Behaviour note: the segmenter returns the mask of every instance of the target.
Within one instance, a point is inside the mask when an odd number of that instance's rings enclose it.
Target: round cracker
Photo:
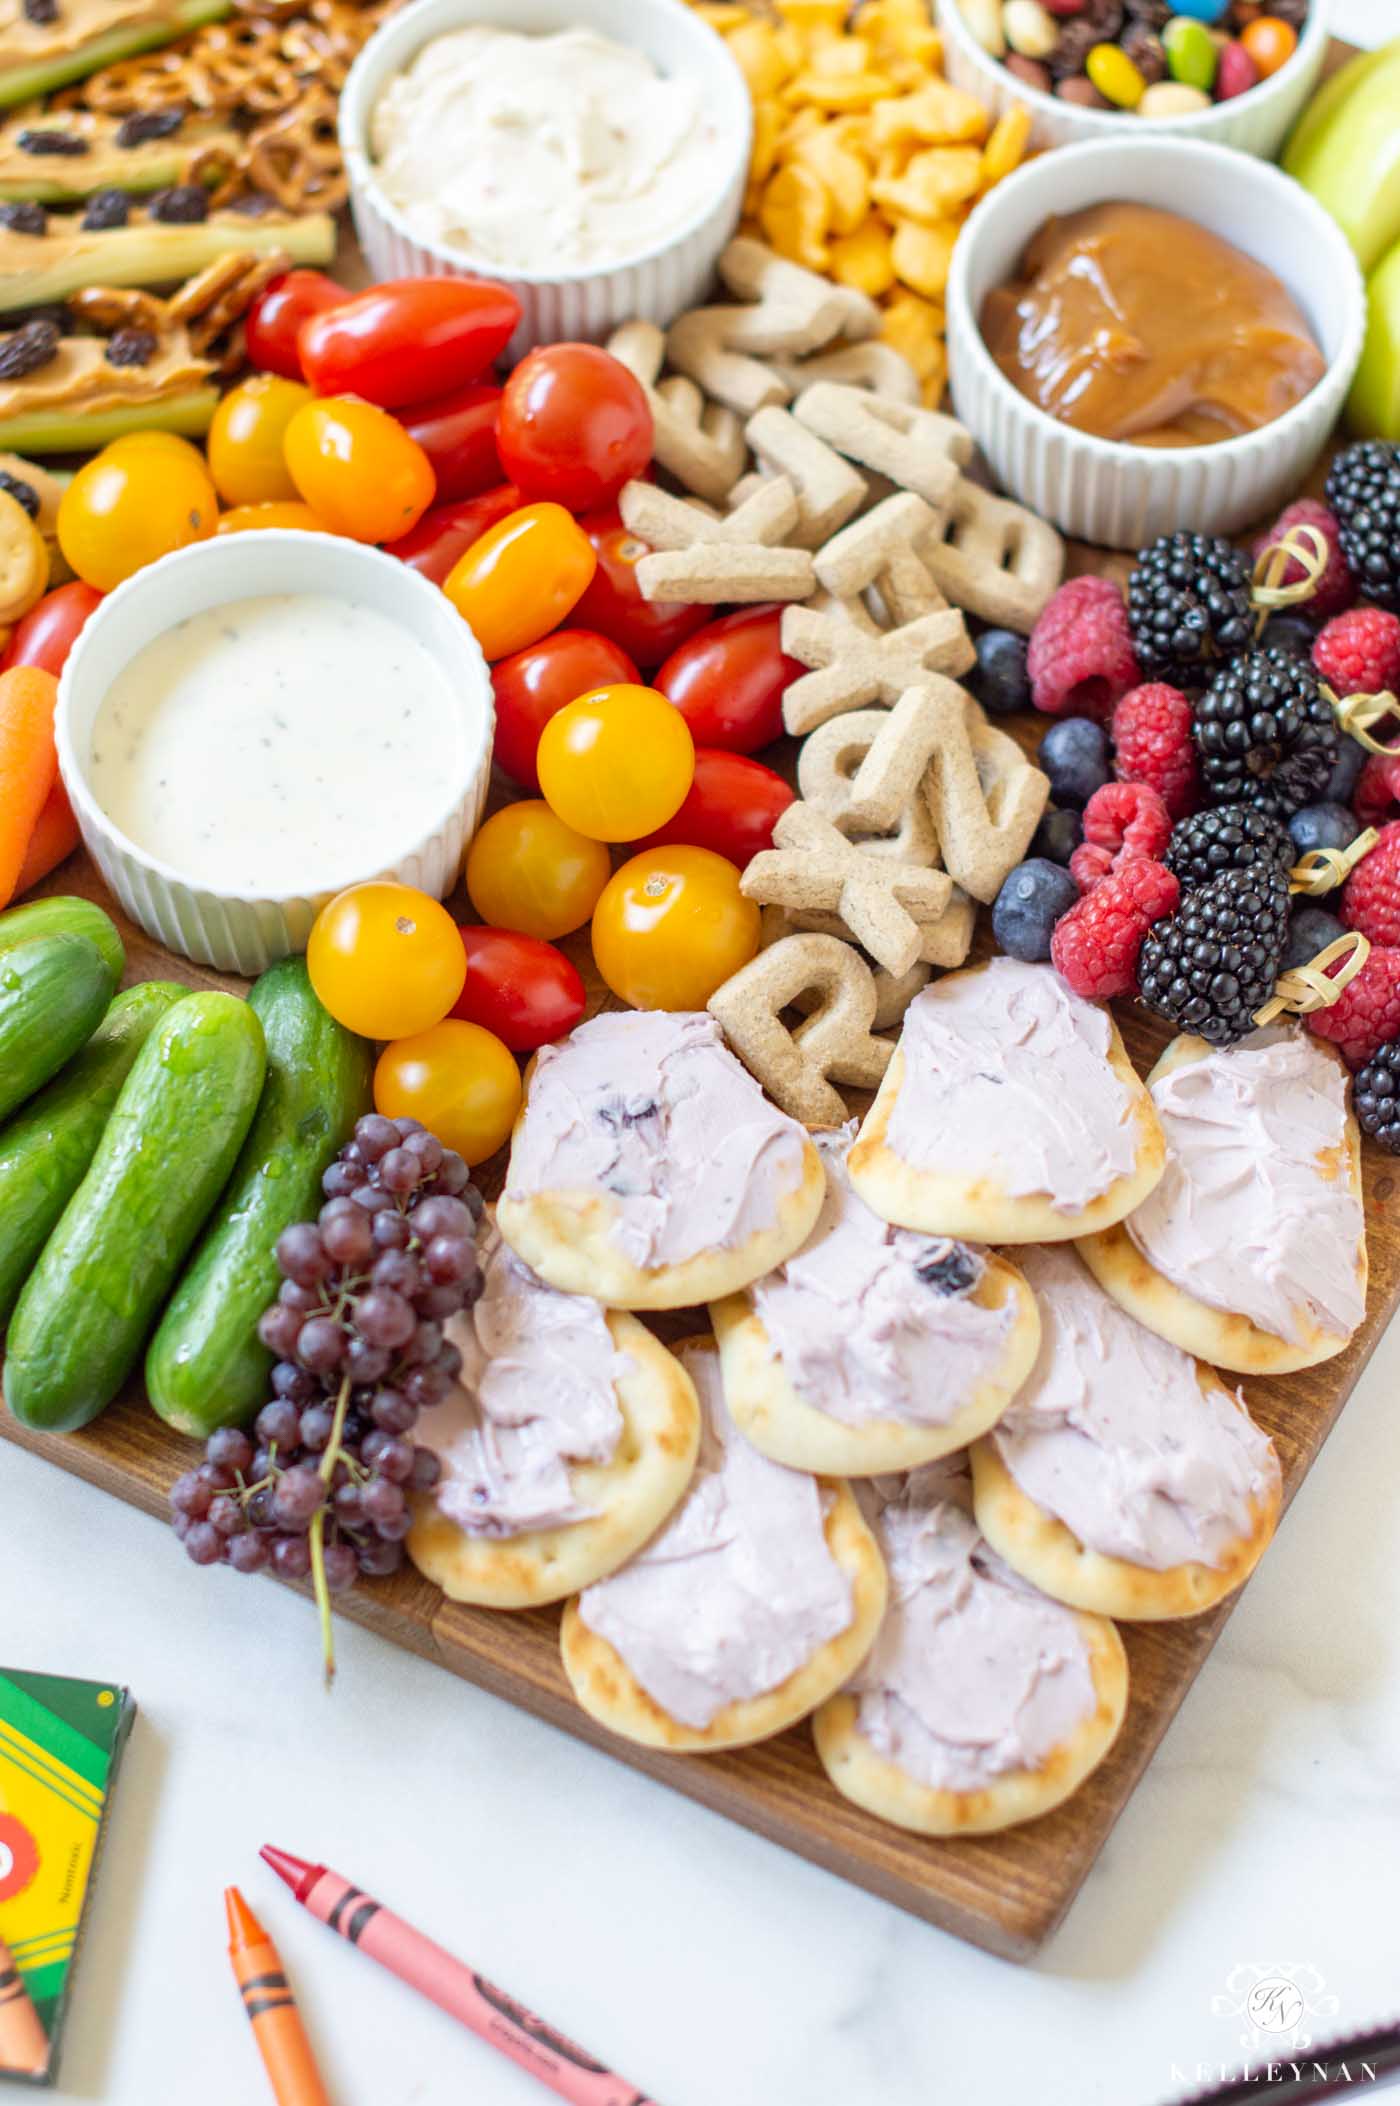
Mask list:
[[[1134,1167],[1083,1208],[1068,1211],[1055,1205],[1051,1195],[1012,1196],[994,1179],[915,1168],[889,1146],[885,1136],[904,1074],[904,1054],[898,1046],[847,1160],[851,1182],[865,1203],[890,1222],[928,1234],[991,1244],[1015,1244],[1070,1240],[1123,1219],[1158,1183],[1166,1167],[1165,1139],[1151,1098],[1132,1065],[1114,1019],[1109,1015],[1108,1065],[1128,1091],[1136,1138]]]
[[[1136,1245],[1124,1224],[1120,1223],[1079,1240],[1080,1255],[1102,1288],[1145,1327],[1212,1365],[1246,1375],[1277,1375],[1317,1365],[1343,1351],[1353,1334],[1333,1334],[1299,1310],[1302,1338],[1290,1342],[1258,1328],[1246,1315],[1213,1308],[1166,1278]],[[1326,1150],[1318,1159],[1318,1176],[1327,1183],[1345,1174],[1359,1203],[1362,1199],[1361,1143],[1358,1126],[1348,1100],[1344,1150]],[[1148,1084],[1217,1050],[1195,1035],[1180,1035],[1170,1043],[1150,1073]],[[1369,1270],[1364,1214],[1356,1267],[1362,1294],[1366,1292]],[[1340,1054],[1320,1039],[1317,1045],[1341,1066]]]
[[[1230,1545],[1219,1567],[1193,1561],[1159,1571],[1088,1547],[1064,1524],[1025,1494],[1004,1462],[992,1434],[979,1440],[971,1450],[975,1516],[981,1531],[1008,1566],[1046,1594],[1076,1609],[1124,1621],[1172,1620],[1197,1615],[1238,1589],[1253,1570],[1276,1529],[1281,1503],[1279,1479],[1264,1499],[1250,1499],[1250,1529]],[[1237,1411],[1245,1408],[1210,1367],[1197,1365],[1197,1379],[1203,1394],[1219,1393]]]
[[[1127,1658],[1120,1635],[1108,1619],[1080,1612],[1075,1619],[1087,1650],[1096,1706],[1036,1769],[1011,1770],[980,1789],[961,1791],[925,1785],[877,1750],[859,1728],[859,1697],[844,1690],[820,1707],[811,1721],[818,1756],[835,1788],[852,1802],[893,1825],[928,1836],[951,1837],[991,1833],[1038,1818],[1066,1800],[1103,1761],[1115,1741],[1125,1715],[1129,1682]]]
[[[49,582],[49,556],[42,534],[24,507],[9,491],[0,490],[0,623],[14,623],[30,610],[44,594]]]
[[[790,1468],[834,1476],[867,1476],[913,1469],[966,1446],[996,1423],[1035,1365],[1042,1327],[1036,1297],[1020,1273],[1006,1260],[989,1252],[983,1277],[971,1299],[992,1310],[1014,1301],[1017,1313],[996,1365],[960,1407],[940,1425],[879,1417],[854,1425],[834,1417],[805,1400],[791,1382],[748,1293],[715,1304],[710,1312],[719,1345],[726,1402],[736,1425],[759,1451]]]
[[[473,1535],[441,1512],[431,1494],[417,1498],[407,1548],[416,1568],[452,1600],[498,1609],[522,1609],[560,1601],[616,1571],[656,1532],[683,1498],[693,1475],[700,1440],[700,1412],[693,1384],[678,1360],[633,1315],[609,1311],[605,1316],[615,1349],[630,1356],[635,1366],[614,1385],[624,1425],[617,1447],[607,1464],[577,1463],[570,1468],[570,1482],[579,1500],[593,1510],[591,1518],[501,1539]]]
[[[889,1583],[881,1554],[848,1485],[822,1480],[822,1489],[832,1495],[823,1524],[828,1549],[852,1583],[853,1621],[771,1691],[726,1705],[703,1730],[683,1725],[664,1710],[643,1689],[612,1645],[584,1624],[575,1599],[566,1605],[560,1630],[563,1665],[581,1707],[616,1734],[646,1746],[676,1753],[704,1753],[751,1744],[781,1732],[815,1709],[847,1681],[872,1647],[885,1611]]]

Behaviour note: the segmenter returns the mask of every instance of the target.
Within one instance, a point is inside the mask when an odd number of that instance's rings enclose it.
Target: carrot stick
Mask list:
[[[14,897],[22,896],[72,853],[79,843],[79,830],[61,780],[56,778],[34,828],[14,890]]]
[[[53,729],[57,684],[53,676],[36,667],[24,665],[0,674],[0,906],[13,898],[31,836],[58,774]]]

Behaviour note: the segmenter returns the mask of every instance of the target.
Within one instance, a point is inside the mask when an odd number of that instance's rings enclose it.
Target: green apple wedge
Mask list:
[[[1400,42],[1399,38],[1376,52],[1351,62],[1324,87],[1296,127],[1283,155],[1283,166],[1335,219],[1353,248],[1364,272],[1369,272],[1400,238]]]
[[[1368,324],[1363,353],[1345,411],[1348,426],[1360,436],[1400,441],[1400,242],[1396,244],[1368,278]]]

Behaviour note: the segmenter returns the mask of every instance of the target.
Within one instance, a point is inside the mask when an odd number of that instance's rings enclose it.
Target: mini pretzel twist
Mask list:
[[[319,210],[336,210],[345,200],[349,190],[337,139],[335,98],[327,87],[311,86],[292,107],[260,124],[248,140],[247,176],[256,189],[270,193],[283,208],[298,213],[314,203]]]
[[[90,324],[98,333],[110,333],[129,327],[163,333],[169,326],[168,304],[153,294],[139,289],[93,286],[74,291],[67,303],[70,311],[76,319]]]

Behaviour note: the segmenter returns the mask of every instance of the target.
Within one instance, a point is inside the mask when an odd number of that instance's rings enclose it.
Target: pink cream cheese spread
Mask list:
[[[944,1425],[996,1365],[1016,1317],[1013,1303],[989,1310],[970,1299],[985,1271],[983,1255],[965,1243],[926,1237],[892,1226],[871,1211],[854,1192],[844,1166],[857,1129],[855,1121],[838,1131],[813,1136],[828,1177],[822,1212],[804,1248],[752,1289],[755,1309],[793,1387],[807,1404],[849,1425],[890,1418],[918,1425]]]
[[[801,1184],[805,1168],[804,1130],[766,1100],[759,1086],[724,1045],[718,1024],[705,1013],[631,1012],[601,1014],[539,1053],[529,1092],[526,1115],[510,1159],[506,1186],[512,1200],[545,1193],[603,1190],[618,1202],[612,1237],[621,1253],[637,1267],[655,1269],[684,1262],[710,1249],[732,1247],[776,1223],[780,1202]]]
[[[619,1572],[587,1589],[578,1598],[583,1623],[613,1646],[640,1685],[674,1720],[703,1731],[726,1706],[773,1691],[853,1621],[852,1585],[829,1551],[823,1529],[823,1493],[815,1478],[772,1462],[752,1447],[736,1429],[724,1403],[717,1348],[697,1340],[678,1349],[702,1406],[702,1439],[696,1474],[683,1504],[650,1543]]]
[[[1097,1703],[1089,1657],[1075,1614],[1016,1577],[993,1552],[973,1521],[966,1468],[932,1464],[907,1476],[867,1480],[857,1491],[880,1546],[890,1577],[889,1605],[874,1647],[848,1687],[859,1697],[858,1728],[874,1749],[921,1785],[956,1792],[978,1791],[1010,1772],[1036,1769],[1094,1713]]]
[[[485,1288],[473,1310],[450,1321],[446,1333],[464,1356],[459,1380],[443,1403],[424,1413],[417,1437],[440,1457],[443,1472],[434,1496],[439,1509],[468,1533],[489,1538],[504,1538],[590,1519],[592,1510],[577,1499],[570,1474],[574,1464],[610,1462],[624,1427],[613,1386],[634,1367],[630,1357],[616,1350],[601,1307],[588,1299],[558,1292],[540,1281],[497,1237],[483,1249]]]
[[[1018,1262],[1040,1300],[1042,1343],[1033,1373],[992,1433],[1003,1462],[1023,1492],[1093,1550],[1160,1572],[1190,1562],[1219,1568],[1231,1547],[1253,1530],[1249,1503],[1272,1494],[1280,1471],[1271,1441],[1223,1391],[1201,1392],[1192,1357],[1148,1331],[1102,1291],[1072,1250],[1042,1246],[1017,1251]]]
[[[1130,1237],[1149,1262],[1174,1285],[1212,1308],[1243,1315],[1261,1330],[1290,1343],[1300,1343],[1313,1325],[1340,1336],[1351,1335],[1364,1316],[1365,1296],[1356,1271],[1365,1220],[1346,1168],[1346,1078],[1339,1066],[1305,1031],[1275,1026],[1163,1076],[1150,1086],[1167,1141],[1167,1168],[1160,1184],[1126,1222]],[[1335,1150],[1341,1171],[1324,1178],[1317,1158]]]
[[[1062,1211],[1080,1211],[1135,1167],[1137,1139],[1131,1094],[1109,1064],[1110,1026],[1106,1011],[1072,993],[1052,968],[998,957],[981,970],[948,977],[922,991],[908,1007],[899,1044],[905,1067],[885,1136],[889,1147],[913,1167],[944,1175],[992,1178],[1012,1198],[1044,1194]]]

